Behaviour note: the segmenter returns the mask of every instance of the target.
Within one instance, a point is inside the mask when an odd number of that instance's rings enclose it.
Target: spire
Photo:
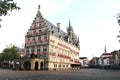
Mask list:
[[[41,15],[40,10],[40,5],[38,5],[37,17],[38,16],[40,16]]]
[[[78,44],[79,42],[79,35],[78,37]]]
[[[71,23],[69,18],[69,27],[71,27]]]
[[[106,48],[106,44],[105,46],[104,51],[105,54],[107,52]]]
[[[70,32],[72,31],[73,33],[73,27],[72,29],[70,18],[69,21],[69,25],[67,31]]]
[[[38,10],[40,10],[40,5],[38,5]]]
[[[72,39],[73,37],[73,29],[71,25],[70,18],[69,21],[69,25],[67,29],[68,36]]]

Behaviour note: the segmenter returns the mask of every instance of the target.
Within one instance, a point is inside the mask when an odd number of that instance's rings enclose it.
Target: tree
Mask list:
[[[10,50],[11,52],[10,56],[11,54],[11,61],[17,58],[18,58],[19,55],[18,52],[19,51],[17,47],[16,46],[12,46]]]
[[[17,6],[17,2],[16,4],[13,0],[0,0],[0,16],[1,16],[5,15],[4,16],[8,15],[9,10],[10,11],[12,12],[14,10],[19,10],[21,8]],[[0,19],[0,22],[1,22],[2,19]],[[0,24],[0,28],[1,28],[1,24]]]
[[[0,53],[0,63],[2,60],[2,53]]]
[[[18,58],[19,56],[18,51],[19,51],[17,47],[15,46],[13,46],[9,48],[5,48],[1,54],[0,57],[2,58],[0,59],[1,61],[8,60],[6,61],[11,61]]]
[[[6,16],[8,13],[8,11],[19,10],[21,8],[17,6],[17,2],[16,4],[13,0],[0,0],[0,16],[4,16],[2,15]]]

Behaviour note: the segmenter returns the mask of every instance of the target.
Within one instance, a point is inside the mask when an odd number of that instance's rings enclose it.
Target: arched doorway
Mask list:
[[[35,62],[35,70],[38,70],[38,62]]]
[[[28,61],[27,60],[24,64],[25,71],[26,70],[30,70],[31,68],[31,63]]]
[[[40,64],[40,70],[44,70],[43,69],[44,66],[42,61]]]

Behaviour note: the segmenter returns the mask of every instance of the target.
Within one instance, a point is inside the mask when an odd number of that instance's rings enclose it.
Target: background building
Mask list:
[[[80,57],[80,61],[82,69],[83,68],[88,68],[89,66],[89,61],[87,57]]]
[[[73,28],[70,23],[70,20],[69,22],[68,29],[67,27],[67,32],[62,31],[60,28],[60,23],[56,23],[58,24],[56,26],[51,23],[42,16],[40,12],[40,7],[39,5],[38,10],[36,16],[33,21],[33,22],[30,27],[30,28],[27,33],[25,37],[25,53],[23,58],[21,59],[15,60],[14,64],[14,69],[16,69],[16,63],[19,62],[19,67],[20,69],[31,70],[56,70],[65,69],[78,68],[80,67],[79,56],[80,45],[79,42],[79,37],[74,33]]]

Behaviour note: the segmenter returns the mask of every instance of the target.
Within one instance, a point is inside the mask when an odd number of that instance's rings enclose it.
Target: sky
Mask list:
[[[36,15],[38,8],[39,3],[41,6],[41,12],[44,18],[46,19],[55,25],[59,22],[60,24],[61,22],[60,28],[64,31],[66,32],[66,28],[68,27],[69,23],[69,18],[71,21],[71,25],[73,28],[76,35],[79,36],[80,44],[80,57],[87,57],[90,59],[93,57],[100,57],[101,54],[105,52],[104,51],[105,46],[108,53],[113,51],[116,50],[120,49],[120,44],[118,41],[117,35],[119,35],[120,26],[118,26],[117,20],[115,16],[116,16],[116,14],[120,13],[120,0],[14,0],[21,8],[21,10],[17,11],[10,12],[9,11],[10,15],[0,17],[2,20],[0,23],[2,26],[0,29],[0,52],[2,52],[4,48],[9,47],[10,44],[15,45],[22,48],[23,44],[24,46],[25,39],[25,35],[28,30],[30,27]]]

